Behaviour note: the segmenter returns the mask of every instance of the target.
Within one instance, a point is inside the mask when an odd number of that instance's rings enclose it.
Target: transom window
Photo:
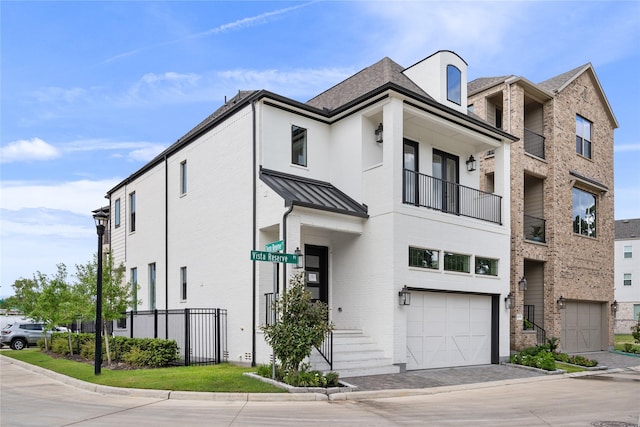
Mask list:
[[[574,233],[590,237],[596,237],[596,196],[592,194],[577,188],[573,188],[573,212],[572,210],[573,230]]]
[[[632,284],[632,274],[630,273],[624,273],[623,282],[624,286],[631,286]]]
[[[294,125],[293,124],[291,129],[292,153],[292,164],[303,166],[307,167],[307,129]]]
[[[447,100],[455,103],[461,106],[461,72],[458,68],[453,65],[447,65]]]
[[[578,115],[576,117],[576,149],[577,153],[582,155],[590,159],[592,158],[591,130],[592,124],[590,121]]]
[[[440,252],[437,250],[417,248],[415,247],[409,247],[409,266],[413,267],[417,267],[431,269],[439,269],[439,256]]]
[[[632,246],[630,245],[626,245],[625,244],[623,254],[624,252],[624,258],[632,258]]]
[[[449,253],[444,253],[444,271],[451,271],[469,273],[470,271],[470,256],[461,254]]]
[[[484,275],[497,276],[498,274],[498,260],[496,259],[480,257],[476,256],[475,259],[475,273],[480,275]]]

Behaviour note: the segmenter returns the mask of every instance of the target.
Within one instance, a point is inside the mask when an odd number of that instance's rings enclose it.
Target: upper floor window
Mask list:
[[[137,296],[138,286],[138,274],[137,267],[135,267],[130,269],[130,282],[132,291],[131,296],[132,294],[132,311],[137,312],[137,308],[138,300]]]
[[[307,167],[307,129],[294,125],[293,124],[291,129],[292,153],[292,164],[303,166]]]
[[[458,68],[453,65],[447,65],[447,100],[455,103],[461,106],[461,72]]]
[[[116,228],[120,226],[121,222],[121,216],[120,218],[121,210],[121,205],[120,198],[119,198],[115,200],[114,207],[114,227]]]
[[[576,117],[576,149],[577,153],[582,155],[590,159],[592,158],[591,131],[592,123],[588,120],[578,115]]]
[[[130,221],[130,231],[133,232],[136,230],[136,221],[135,223],[136,215],[136,194],[137,193],[133,192],[129,194],[129,199]]]
[[[412,247],[409,247],[409,266],[414,267],[418,267],[432,269],[439,269],[439,250],[424,249]]]
[[[444,271],[452,271],[470,273],[470,256],[466,255],[450,253],[444,253]]]
[[[624,273],[623,282],[624,286],[631,286],[632,284],[632,274],[630,273]]]
[[[498,276],[498,259],[486,258],[475,256],[475,273],[478,274],[483,275]]]
[[[630,245],[625,245],[624,248],[623,252],[624,254],[624,258],[632,258],[632,246]]]
[[[187,193],[187,162],[185,159],[184,161],[180,163],[180,195],[183,195]]]
[[[573,209],[572,213],[573,227],[573,233],[591,237],[596,237],[596,196],[592,194],[574,187],[573,190]]]

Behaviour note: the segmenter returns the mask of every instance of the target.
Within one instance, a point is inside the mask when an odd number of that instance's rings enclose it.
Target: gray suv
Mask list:
[[[39,339],[44,338],[45,332],[43,323],[22,323],[16,323],[6,326],[1,332],[1,336],[0,340],[3,345],[10,345],[11,348],[15,350],[21,350],[30,345],[36,345]]]

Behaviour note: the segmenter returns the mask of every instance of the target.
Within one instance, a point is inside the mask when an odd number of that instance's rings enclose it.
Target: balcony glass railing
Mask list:
[[[440,179],[406,169],[404,169],[403,180],[403,203],[429,208],[452,214],[474,218],[494,223],[501,224],[501,196]]]

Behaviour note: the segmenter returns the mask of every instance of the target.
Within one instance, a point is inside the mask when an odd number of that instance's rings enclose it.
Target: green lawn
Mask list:
[[[632,343],[636,342],[631,334],[616,334],[615,337],[615,344]]]
[[[566,371],[567,373],[580,372],[587,370],[579,366],[556,361],[556,365],[557,369],[561,369]]]
[[[81,380],[97,384],[120,387],[182,391],[217,392],[260,393],[281,393],[286,391],[274,386],[243,375],[246,372],[255,372],[256,368],[248,368],[227,364],[203,366],[176,367],[152,369],[124,370],[112,370],[103,368],[99,376],[94,376],[94,366],[90,364],[77,362],[61,358],[53,358],[37,349],[27,349],[20,351],[2,351],[2,355],[26,362],[38,366]]]

